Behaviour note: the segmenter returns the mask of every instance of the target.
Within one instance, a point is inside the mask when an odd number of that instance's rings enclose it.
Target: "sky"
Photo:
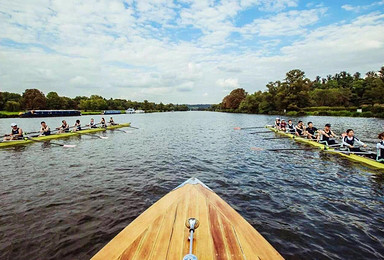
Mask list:
[[[184,0],[180,1],[160,0],[81,0],[35,0],[31,1],[9,0],[0,0],[0,90],[20,93],[29,88],[38,88],[46,94],[52,90],[61,95],[71,97],[96,94],[108,98],[122,98],[140,101],[147,100],[156,102],[197,104],[202,103],[219,103],[231,90],[241,87],[249,93],[265,89],[267,82],[285,79],[285,73],[292,69],[302,69],[311,80],[318,75],[323,77],[343,71],[365,73],[373,70],[378,71],[384,64],[384,0],[371,1],[341,0],[308,1],[290,0],[264,0],[200,1]]]

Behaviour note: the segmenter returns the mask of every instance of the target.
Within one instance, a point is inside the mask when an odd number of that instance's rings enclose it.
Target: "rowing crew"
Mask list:
[[[292,120],[288,120],[288,124],[283,118],[280,122],[280,118],[276,118],[275,123],[275,128],[282,131],[296,135],[302,137],[306,137],[309,139],[317,139],[319,135],[319,130],[315,127],[314,127],[312,122],[308,122],[308,127],[305,127],[303,122],[302,121],[298,121],[297,125],[292,124]],[[325,131],[327,132],[330,130],[328,129]],[[328,124],[330,128],[330,126],[328,123],[327,126]]]
[[[11,133],[4,136],[4,141],[11,140],[18,140],[23,138],[24,134],[23,130],[19,127],[18,127],[16,123],[12,123],[11,126]],[[78,131],[82,130],[81,124],[80,120],[76,120],[74,126],[70,127],[66,120],[62,120],[62,125],[56,128],[57,133],[65,133],[70,131],[70,128],[73,128],[72,131]],[[51,130],[50,128],[45,121],[42,121],[41,124],[39,133],[37,136],[47,136],[51,134]],[[97,128],[99,124],[102,127],[107,127],[107,124],[105,118],[101,119],[100,123],[95,123],[94,119],[92,117],[90,121],[90,122],[87,126],[91,128]],[[116,124],[111,116],[108,124],[111,125],[116,125]]]
[[[355,137],[353,129],[347,129],[345,133],[341,134],[341,144],[336,142],[335,138],[339,138],[331,129],[331,124],[327,123],[322,130],[314,127],[312,122],[308,122],[308,126],[306,128],[301,120],[299,120],[296,126],[292,124],[292,120],[288,120],[287,124],[284,119],[276,118],[275,123],[275,128],[281,131],[288,133],[293,134],[299,137],[306,138],[320,143],[330,147],[340,147],[340,149],[346,149],[351,152],[356,153],[366,153],[359,148],[362,147],[367,148],[367,146],[364,142],[360,141],[357,137]],[[376,160],[380,162],[384,162],[384,132],[378,135],[379,143],[376,144],[377,152]]]

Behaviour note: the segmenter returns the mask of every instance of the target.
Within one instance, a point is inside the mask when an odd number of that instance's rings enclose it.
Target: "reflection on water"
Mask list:
[[[330,154],[315,151],[300,151],[282,152],[252,151],[250,147],[272,148],[301,146],[289,139],[263,140],[263,137],[274,137],[273,133],[249,135],[247,131],[234,131],[233,127],[263,125],[273,122],[274,116],[246,115],[202,112],[115,115],[115,121],[133,123],[139,130],[129,129],[129,134],[114,130],[102,134],[109,137],[105,140],[86,135],[51,141],[78,145],[75,149],[66,149],[47,143],[36,143],[26,146],[12,147],[0,150],[2,165],[0,169],[0,259],[88,259],[144,210],[172,189],[191,176],[198,177],[229,203],[270,241],[283,256],[289,259],[312,259],[317,258],[340,259],[379,259],[384,257],[384,205],[383,175],[377,171]],[[375,119],[353,118],[307,117],[303,121],[312,121],[319,127],[328,122],[332,123],[337,133],[352,126],[361,139],[375,139],[378,132],[382,131],[383,121]],[[10,123],[14,120],[27,131],[36,131],[42,119],[1,119],[0,132],[8,132]],[[44,119],[52,128],[60,124],[61,118]],[[80,118],[84,125],[91,117],[84,116]]]

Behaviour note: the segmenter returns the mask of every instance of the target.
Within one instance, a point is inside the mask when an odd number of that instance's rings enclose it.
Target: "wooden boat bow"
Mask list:
[[[200,260],[207,259],[246,259],[250,260],[257,259],[283,259],[281,255],[270,245],[264,237],[260,234],[228,204],[204,184],[196,178],[191,178],[163,197],[144,212],[123,230],[91,259],[97,260],[116,259],[174,259],[181,260],[189,251],[189,230],[184,223],[190,218],[197,218],[200,226],[194,231],[193,254]]]

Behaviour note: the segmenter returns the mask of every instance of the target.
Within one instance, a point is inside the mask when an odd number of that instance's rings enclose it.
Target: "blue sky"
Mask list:
[[[285,73],[291,69],[300,68],[312,79],[318,75],[323,77],[345,70],[352,73],[377,70],[384,65],[384,0],[372,1],[333,1],[259,0],[207,1],[131,0],[65,1],[49,0],[17,1],[1,0],[0,8],[0,91],[21,92],[28,88],[38,88],[44,92],[55,91],[62,95],[70,96],[98,94],[107,97],[179,103],[217,103],[234,88],[241,87],[252,93],[259,90],[265,90],[266,83],[284,78]]]

